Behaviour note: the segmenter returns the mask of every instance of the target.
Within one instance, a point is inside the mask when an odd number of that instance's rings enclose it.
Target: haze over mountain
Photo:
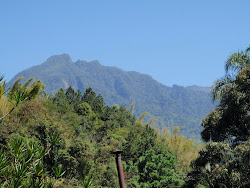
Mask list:
[[[174,85],[171,87],[166,86],[158,82],[148,75],[132,71],[124,71],[116,67],[103,66],[97,61],[88,62],[79,60],[73,63],[70,56],[66,54],[56,55],[49,58],[45,62],[40,65],[32,67],[22,71],[16,75],[10,80],[9,84],[11,84],[19,77],[23,76],[26,78],[34,77],[40,80],[45,84],[46,92],[53,93],[61,88],[66,89],[71,85],[75,90],[79,89],[83,94],[87,88],[90,87],[98,94],[100,93],[104,98],[106,105],[112,105],[117,104],[121,105],[123,104],[129,108],[131,104],[135,101],[135,107],[134,112],[137,117],[146,111],[155,116],[159,116],[163,121],[165,126],[173,127],[174,126],[180,126],[186,136],[193,138],[199,138],[199,134],[201,129],[200,123],[202,118],[206,116],[214,107],[210,98],[209,87],[205,87],[193,86],[185,87]]]

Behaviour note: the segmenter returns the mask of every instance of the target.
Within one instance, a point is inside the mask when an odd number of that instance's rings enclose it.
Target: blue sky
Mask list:
[[[124,1],[114,0],[50,0],[36,1],[26,0],[22,1],[2,0],[0,4],[0,53],[1,73],[5,75],[5,79],[9,80],[17,73],[32,66],[40,64],[53,55],[68,53],[73,61],[82,60],[98,60],[102,65],[115,66],[127,71],[135,71],[151,75],[154,79],[168,86],[175,84],[186,86],[192,85],[211,86],[214,80],[224,75],[224,64],[228,56],[235,51],[244,50],[250,43],[250,0],[244,0],[203,0],[155,0],[128,0]]]

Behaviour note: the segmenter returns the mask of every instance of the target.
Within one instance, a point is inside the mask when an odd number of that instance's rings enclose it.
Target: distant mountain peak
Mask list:
[[[101,65],[98,60],[94,60],[92,61],[89,62],[96,65]]]
[[[57,62],[64,63],[73,63],[71,58],[70,55],[69,55],[65,53],[64,53],[60,55],[54,55],[48,58],[46,62],[44,63],[59,63]]]

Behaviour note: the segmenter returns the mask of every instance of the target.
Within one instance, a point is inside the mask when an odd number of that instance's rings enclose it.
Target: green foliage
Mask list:
[[[83,101],[89,104],[95,113],[103,114],[102,113],[103,109],[105,105],[104,103],[104,99],[103,99],[102,95],[99,94],[97,97],[96,94],[91,88],[87,88],[83,96],[82,97],[82,101]]]
[[[188,175],[187,187],[194,187],[202,185],[210,187],[249,187],[250,185],[249,177],[250,175],[249,165],[250,161],[249,157],[250,153],[250,143],[248,140],[244,145],[240,145],[234,148],[232,148],[229,144],[219,143],[215,143],[207,144],[205,150],[200,151],[200,155],[198,159],[194,161],[193,166],[194,171]]]
[[[137,119],[136,124],[136,125],[140,125],[139,126],[143,124],[144,123],[142,123],[147,114],[150,114],[147,112],[145,112]]]
[[[27,80],[23,85],[21,84],[20,83],[21,80],[25,78],[23,77],[19,77],[15,82],[13,86],[10,90],[8,94],[8,97],[18,103],[28,99],[29,100],[37,97],[41,90],[44,86],[39,80],[34,82],[31,84],[32,80],[34,79],[33,77]],[[27,86],[29,86],[30,84],[30,87]]]
[[[91,177],[84,177],[86,178],[82,178],[82,182],[84,186],[84,188],[88,188],[92,186],[93,184],[93,178]]]
[[[126,137],[126,142],[124,145],[124,158],[127,160],[131,160],[135,162],[138,161],[139,157],[143,155],[147,150],[153,149],[156,145],[156,140],[157,136],[156,131],[147,124],[143,127],[140,126],[135,129],[136,130],[131,130],[128,134],[127,139]]]
[[[41,90],[44,86],[44,84],[38,80],[33,82],[31,85],[31,83],[34,78],[33,77],[29,79],[22,85],[20,82],[25,77],[21,77],[17,79],[14,84],[10,90],[8,94],[8,98],[11,100],[14,100],[15,104],[15,105],[10,111],[0,118],[0,122],[1,121],[15,109],[18,105],[20,103],[26,100],[30,100],[36,98],[39,94]],[[2,94],[4,93],[4,82],[0,89],[3,90],[3,91],[0,91]],[[0,97],[2,96],[1,94]]]
[[[77,112],[79,115],[86,116],[92,115],[93,113],[91,106],[86,102],[84,102],[80,104],[79,105],[77,109]]]
[[[54,180],[54,183],[52,183],[48,176],[48,172],[45,167],[43,163],[43,158],[48,155],[52,148],[45,149],[34,141],[26,141],[21,138],[16,138],[18,139],[13,139],[8,142],[7,148],[0,150],[0,176],[1,178],[0,183],[1,187],[43,187],[47,187],[51,186],[53,187],[57,187],[61,184],[61,180],[59,181],[63,174],[61,171],[61,167],[55,168],[57,172],[56,176],[57,176],[58,180]]]
[[[150,180],[139,182],[140,175],[138,165],[142,156],[146,156],[148,151],[153,151],[152,155],[160,158],[164,163],[158,167],[162,168],[164,164],[172,163],[165,168],[169,168],[173,176],[167,181],[173,180],[172,186],[181,182],[179,174],[176,169],[177,162],[175,156],[168,151],[166,143],[161,142],[157,137],[157,132],[147,123],[142,123],[142,118],[137,120],[124,105],[118,106],[105,106],[101,95],[96,95],[90,88],[85,95],[74,95],[77,93],[71,89],[65,91],[61,89],[55,93],[55,96],[42,95],[37,100],[27,100],[21,103],[11,115],[6,118],[4,122],[8,127],[13,126],[14,130],[6,130],[6,134],[1,132],[0,139],[6,141],[2,144],[4,148],[9,139],[18,135],[25,139],[16,141],[16,146],[12,149],[13,156],[8,154],[6,156],[13,160],[14,156],[19,158],[32,156],[24,153],[28,151],[36,153],[34,155],[41,156],[29,162],[37,161],[35,167],[29,168],[26,175],[26,171],[22,172],[22,168],[27,169],[22,166],[18,166],[19,171],[23,173],[22,180],[22,184],[26,187],[32,184],[32,187],[48,187],[59,186],[59,184],[64,187],[119,187],[115,160],[110,152],[116,149],[120,149],[124,151],[123,156],[126,184],[130,187],[139,187],[140,183],[151,184]],[[0,163],[3,170],[7,166],[5,155],[0,155],[4,158]],[[25,155],[19,157],[20,153],[18,153],[19,148]],[[159,175],[162,180],[160,181],[165,181],[163,175]],[[13,177],[9,177],[8,182],[12,181]],[[3,98],[4,102],[11,102]],[[32,169],[32,174],[28,171]],[[62,175],[64,180],[62,185]],[[92,103],[92,107],[88,102]],[[30,160],[25,158],[25,161]],[[71,101],[78,101],[77,103]]]
[[[195,160],[198,156],[198,154],[199,146],[191,139],[185,139],[185,137],[181,134],[180,133],[180,128],[175,126],[172,132],[166,128],[164,128],[158,132],[158,139],[167,146],[168,149],[175,155],[176,155],[178,163],[177,168],[184,174],[190,171],[190,167],[191,161]]]
[[[55,97],[53,99],[54,104],[56,104],[58,108],[58,112],[62,113],[63,114],[71,110],[72,110],[72,108],[69,103],[69,101],[63,89],[61,88],[57,93],[56,91]]]
[[[202,119],[214,106],[211,101],[209,92],[210,88],[197,86],[183,87],[175,85],[168,87],[159,83],[150,76],[131,71],[127,72],[114,67],[101,66],[98,61],[89,62],[83,61],[72,62],[68,54],[61,54],[63,55],[52,56],[45,62],[38,66],[32,67],[16,75],[10,82],[10,85],[14,83],[15,79],[22,76],[32,77],[33,76],[41,80],[46,85],[45,88],[47,92],[58,91],[61,87],[66,91],[66,95],[70,98],[69,103],[75,107],[75,101],[79,101],[79,95],[78,91],[72,92],[72,88],[79,89],[83,94],[90,86],[95,93],[101,93],[105,100],[106,105],[112,106],[116,104],[123,104],[130,109],[131,102],[135,101],[136,105],[133,110],[134,114],[137,118],[146,111],[155,116],[160,116],[164,123],[159,125],[162,126],[172,127],[172,121],[174,125],[179,126],[187,138],[193,138],[200,139],[200,134],[201,128],[200,124]],[[85,102],[89,103],[92,109],[96,113],[97,108],[95,108],[91,100],[87,98],[92,96],[91,92],[89,92]],[[83,102],[82,99],[79,104]]]
[[[64,175],[66,171],[63,170],[63,168],[62,164],[59,164],[59,166],[54,168],[53,171],[56,177],[56,178],[60,178]]]
[[[249,130],[249,91],[250,83],[249,52],[250,46],[246,51],[233,54],[229,57],[226,63],[226,75],[221,79],[216,81],[212,91],[213,100],[218,100],[219,106],[202,121],[203,128],[202,137],[205,141],[226,141],[226,143],[211,143],[199,152],[200,156],[188,167],[191,160],[197,158],[197,149],[192,139],[187,140],[181,134],[183,127],[176,127],[172,129],[162,129],[158,132],[149,125],[155,125],[156,118],[161,120],[159,126],[163,126],[163,121],[167,122],[167,125],[186,125],[185,133],[195,135],[200,129],[196,125],[200,123],[200,118],[206,114],[211,108],[208,98],[208,88],[174,86],[170,88],[162,85],[145,75],[141,75],[134,72],[125,72],[118,69],[105,68],[96,62],[78,62],[74,64],[67,55],[53,57],[43,64],[44,70],[50,73],[44,79],[47,86],[58,90],[54,96],[45,94],[38,96],[43,85],[39,80],[32,83],[33,77],[21,85],[22,78],[17,79],[10,91],[7,99],[3,96],[6,87],[2,77],[0,77],[0,99],[1,115],[6,114],[0,125],[0,183],[2,187],[92,187],[119,187],[114,157],[109,153],[115,149],[124,150],[122,155],[126,185],[130,187],[180,187],[183,183],[182,177],[187,178],[186,187],[250,187],[249,157],[250,153]],[[118,103],[123,105],[105,106],[104,100],[101,94],[97,95],[94,91],[102,92],[109,105]],[[149,121],[147,114],[157,114],[163,118],[154,117]],[[133,102],[129,111],[126,107],[135,99],[137,105]],[[58,86],[62,80],[65,89]],[[85,87],[93,83],[93,89]],[[52,71],[59,68],[56,74]],[[133,116],[134,111],[139,119]],[[77,92],[72,88],[80,88]],[[88,71],[82,71],[87,67]],[[84,95],[80,92],[85,90]],[[60,70],[64,71],[62,76]],[[186,172],[190,172],[187,177]]]
[[[175,159],[170,152],[168,155],[160,154],[156,154],[152,149],[147,151],[144,155],[139,158],[138,167],[139,181],[140,187],[150,188],[169,187],[179,187],[182,182],[180,178],[176,172],[175,171]]]
[[[244,55],[249,59],[239,59],[238,53],[231,55],[226,65],[227,73],[223,81],[220,80],[215,82],[213,89],[213,99],[219,99],[220,101],[219,107],[218,107],[213,111],[202,121],[202,126],[205,128],[202,132],[202,138],[206,141],[212,140],[217,142],[226,140],[235,143],[235,144],[246,141],[249,137],[250,120],[249,118],[250,102],[249,104],[250,98],[249,92],[250,90],[250,57],[248,53]],[[228,72],[231,68],[232,71],[237,70],[236,76],[226,79],[230,76]],[[232,57],[237,56],[234,58]]]
[[[230,72],[235,72],[237,73],[246,67],[250,65],[250,58],[249,54],[250,50],[250,44],[246,49],[246,51],[242,51],[234,53],[230,55],[226,62],[225,69],[228,74],[232,73]]]
[[[226,75],[222,79],[215,82],[212,92],[214,100],[220,100],[219,106],[206,117],[202,122],[204,129],[201,134],[203,139],[206,141],[215,141],[217,142],[207,144],[204,150],[200,151],[200,155],[193,163],[193,171],[188,176],[187,187],[250,187],[250,183],[249,179],[250,175],[250,157],[250,149],[249,130],[250,126],[249,122],[249,104],[250,100],[249,96],[250,86],[250,66],[249,46],[246,51],[232,54],[226,62]]]
[[[76,90],[78,91],[76,93],[75,90],[70,86],[71,87],[67,88],[65,94],[68,100],[69,104],[73,106],[74,109],[77,109],[77,107],[82,101],[81,99],[82,95],[80,90]]]
[[[60,133],[56,132],[52,132],[54,133],[49,133],[49,142],[50,142],[52,146],[54,146],[60,143]]]
[[[4,80],[4,77],[2,76],[0,76],[0,99],[6,92],[6,84]]]

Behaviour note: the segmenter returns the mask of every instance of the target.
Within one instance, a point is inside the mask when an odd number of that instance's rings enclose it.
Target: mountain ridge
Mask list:
[[[50,93],[61,88],[65,89],[70,86],[75,90],[79,89],[81,92],[85,92],[86,88],[90,87],[98,94],[100,93],[104,98],[107,105],[122,104],[128,107],[135,101],[135,114],[137,117],[146,111],[155,116],[160,116],[165,123],[166,126],[180,126],[184,131],[188,137],[198,137],[196,135],[201,129],[200,123],[202,118],[214,108],[210,98],[209,87],[191,86],[182,86],[174,85],[171,87],[165,85],[155,80],[152,76],[134,71],[126,71],[114,66],[103,66],[96,60],[90,62],[79,60],[73,62],[68,54],[50,56],[45,62],[22,71],[17,74],[10,80],[9,84],[11,84],[19,77],[24,76],[25,78],[34,77],[42,81],[45,85],[45,89]]]

